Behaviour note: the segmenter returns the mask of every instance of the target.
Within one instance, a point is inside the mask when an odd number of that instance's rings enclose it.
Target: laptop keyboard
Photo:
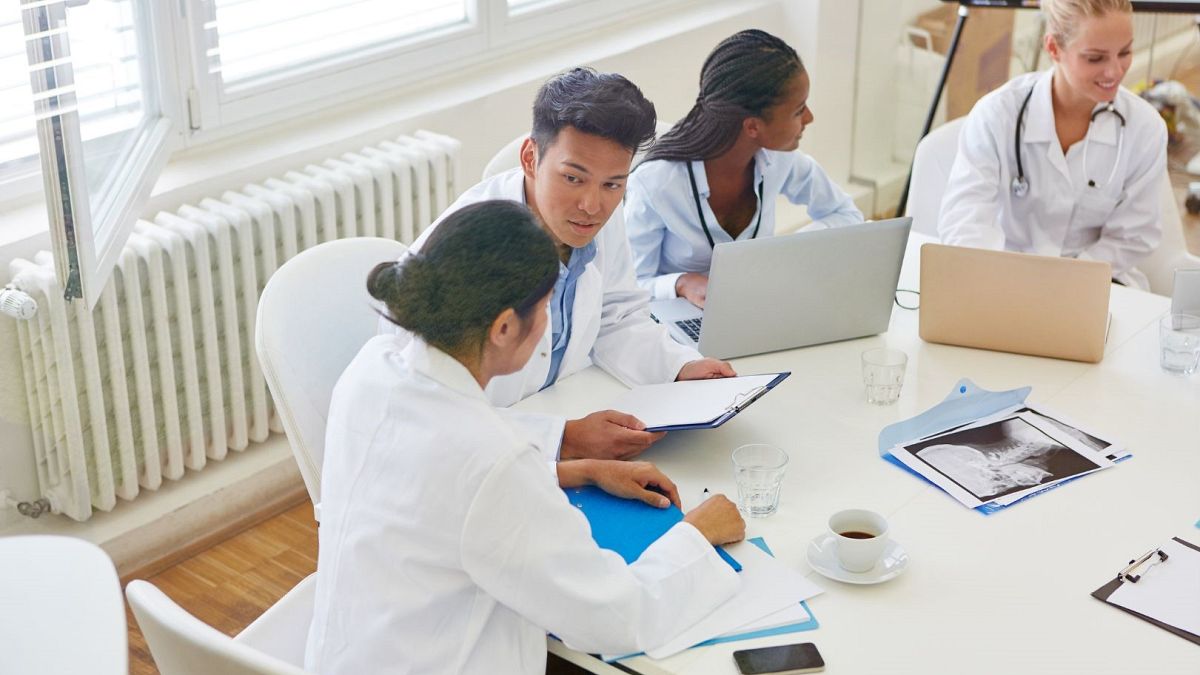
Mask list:
[[[675,323],[686,335],[694,341],[699,341],[702,322],[702,317],[676,321]]]

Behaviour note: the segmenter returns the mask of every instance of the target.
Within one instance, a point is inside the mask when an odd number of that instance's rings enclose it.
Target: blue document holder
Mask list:
[[[712,420],[698,423],[673,425],[654,427],[647,427],[644,431],[653,432],[663,432],[702,429],[716,429],[734,417],[791,375],[790,371],[780,373],[772,380],[759,388],[741,401],[732,401],[725,412]]]
[[[611,550],[621,555],[627,564],[633,562],[655,541],[684,518],[682,511],[673,505],[660,509],[640,501],[613,496],[594,486],[564,489],[571,504],[580,509],[589,521],[593,538],[601,548]],[[735,571],[741,571],[741,565],[718,545],[716,551]]]
[[[959,381],[947,397],[939,404],[917,416],[885,427],[880,433],[878,439],[878,453],[886,460],[936,487],[937,486],[890,454],[889,450],[899,443],[931,435],[973,422],[1014,406],[1024,406],[1032,387],[1026,387],[1007,391],[995,392],[978,387],[970,380],[965,378]],[[986,516],[1083,477],[1077,476],[1031,493],[1009,505],[984,504],[974,509]]]

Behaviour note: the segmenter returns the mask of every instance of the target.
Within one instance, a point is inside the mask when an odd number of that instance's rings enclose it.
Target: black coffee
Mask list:
[[[841,536],[854,539],[870,539],[875,537],[875,534],[859,531],[846,531],[838,533]]]

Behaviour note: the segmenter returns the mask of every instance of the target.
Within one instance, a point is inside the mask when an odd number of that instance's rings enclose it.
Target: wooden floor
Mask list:
[[[311,504],[308,500],[147,579],[199,619],[231,636],[238,633],[300,581],[316,570],[317,550],[317,531]],[[158,672],[130,609],[126,606],[129,642],[131,675],[154,675]]]

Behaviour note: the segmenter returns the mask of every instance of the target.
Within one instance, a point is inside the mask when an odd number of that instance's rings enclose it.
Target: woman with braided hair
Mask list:
[[[761,30],[744,30],[722,41],[707,58],[701,70],[699,97],[690,112],[655,143],[629,179],[624,212],[639,284],[657,299],[683,297],[703,308],[713,249],[717,243],[771,236],[775,230],[775,200],[781,193],[793,203],[807,206],[809,215],[825,227],[862,223],[863,217],[849,196],[838,187],[812,158],[796,150],[804,130],[814,119],[808,103],[810,79],[796,51],[780,39]]]

